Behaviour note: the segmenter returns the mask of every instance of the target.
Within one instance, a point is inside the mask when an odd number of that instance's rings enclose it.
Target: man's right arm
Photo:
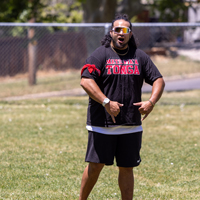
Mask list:
[[[99,87],[93,79],[83,77],[81,78],[81,82],[80,84],[86,92],[92,99],[101,104],[102,104],[105,98],[107,98],[103,93]],[[115,123],[115,120],[114,115],[115,117],[119,114],[120,110],[120,107],[124,105],[115,101],[111,101],[105,105],[106,111],[110,114],[112,118],[114,123]]]

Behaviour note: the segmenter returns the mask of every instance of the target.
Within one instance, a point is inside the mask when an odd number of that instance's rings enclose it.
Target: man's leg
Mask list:
[[[131,167],[119,167],[119,174],[118,181],[121,192],[122,200],[132,200],[133,198],[134,182],[133,168]]]
[[[104,166],[104,164],[96,163],[89,163],[87,167],[85,168],[82,179],[79,200],[86,200],[88,197],[90,193],[98,179],[100,173]]]

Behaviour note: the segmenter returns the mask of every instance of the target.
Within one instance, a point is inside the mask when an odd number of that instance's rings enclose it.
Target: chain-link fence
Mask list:
[[[42,24],[0,23],[0,76],[12,76],[21,73],[25,73],[27,72],[31,62],[35,63],[37,70],[44,70],[55,69],[53,70],[80,69],[83,65],[85,60],[92,51],[100,45],[100,42],[103,37],[110,29],[109,24]],[[171,47],[188,48],[200,48],[200,23],[191,24],[187,23],[182,23],[176,24],[170,23],[166,24],[162,23],[140,23],[136,24],[133,24],[133,31],[139,42],[138,46],[150,54],[156,53],[164,54],[167,52],[158,50],[155,52],[152,51],[152,47],[162,47],[169,50]],[[170,51],[173,55],[173,51]]]

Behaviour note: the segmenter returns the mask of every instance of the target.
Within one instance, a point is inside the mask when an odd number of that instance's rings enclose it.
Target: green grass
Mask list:
[[[26,94],[31,94],[47,92],[56,91],[67,90],[80,87],[80,70],[72,70],[70,71],[57,73],[38,71],[37,76],[37,84],[33,86],[28,85],[27,75],[19,75],[15,77],[11,77],[1,78],[0,91],[0,99],[5,97],[25,95]],[[174,59],[166,57],[157,57],[153,58],[153,60],[160,71],[165,78],[173,76],[182,76],[184,77],[190,74],[200,73],[200,62],[190,60],[187,58],[181,56]]]
[[[88,97],[64,97],[60,98],[52,98],[35,100],[11,101],[0,101],[0,199],[67,199],[71,200],[78,199],[79,189],[83,171],[86,165],[84,160],[87,143],[87,132],[85,128],[86,116]],[[200,146],[199,122],[200,116],[200,90],[194,91],[165,93],[149,117],[144,121],[143,125],[144,131],[142,148],[141,152],[142,162],[140,166],[134,169],[135,179],[135,193],[134,198],[138,200],[156,200],[160,199],[187,200],[189,199],[196,200],[200,199],[200,162],[199,158]],[[79,87],[80,77],[80,71],[70,71],[65,73],[45,74],[38,73],[37,81],[37,85],[33,86],[28,86],[26,76],[2,78],[0,88],[0,98],[12,96],[45,92],[65,90]],[[120,194],[117,182],[118,169],[115,165],[104,168],[94,189],[91,194],[89,199],[107,199],[111,200],[120,199]],[[188,63],[190,63],[190,73],[200,73],[200,66],[198,62],[191,61],[183,57],[179,57],[175,59],[157,59],[154,61],[164,76],[180,75],[184,76],[188,74]],[[144,94],[142,99],[148,99],[149,94]]]
[[[64,72],[56,73],[56,72],[52,74],[51,72],[49,75],[47,71],[46,74],[42,74],[42,76],[38,71],[37,81],[36,85],[32,86],[29,86],[28,82],[27,75],[21,75],[21,77],[7,77],[2,79],[0,86],[0,98],[12,96],[18,96],[26,94],[31,94],[47,92],[55,91],[66,90],[72,89],[80,87],[80,70],[76,70],[72,71]]]
[[[83,163],[86,135],[84,127],[86,100],[76,99],[67,100],[59,99],[57,100],[47,100],[10,103],[2,102],[0,112],[1,135],[0,154],[1,159],[0,168],[1,170],[0,175],[1,179],[0,186],[0,196],[3,200],[5,198],[12,199],[64,199],[66,195],[68,199],[76,199],[79,185],[83,168]]]
[[[85,126],[88,97],[64,97],[46,99],[19,101],[0,101],[0,137],[1,141],[0,146],[0,199],[66,199],[73,200],[78,199],[79,189],[83,171],[86,165],[84,159],[87,142],[87,133]],[[200,147],[199,121],[200,117],[200,90],[176,93],[165,93],[153,111],[143,123],[144,132],[142,148],[141,152],[142,162],[140,166],[134,169],[135,179],[135,193],[134,198],[140,200],[146,199],[149,200],[157,199],[176,200],[196,200],[200,199],[200,163],[199,157]],[[116,165],[104,168],[94,189],[91,194],[89,199],[107,199],[111,200],[120,199],[120,194],[117,182],[117,176],[118,170]],[[147,99],[150,94],[145,94],[142,99]]]
[[[156,57],[152,58],[156,66],[157,66],[164,77],[178,76],[182,76],[184,77],[190,74],[200,73],[200,62],[198,61],[194,61],[186,57],[182,56],[179,56],[173,59],[168,57]]]

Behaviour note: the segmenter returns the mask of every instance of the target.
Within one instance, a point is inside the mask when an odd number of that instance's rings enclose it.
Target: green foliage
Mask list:
[[[81,3],[85,3],[87,1],[85,0],[77,0],[77,2]]]
[[[76,1],[71,4],[58,3],[46,6],[46,8],[42,10],[40,17],[40,20],[43,22],[48,22],[67,23],[80,23],[82,20],[82,14],[81,7],[81,3],[77,1]]]
[[[33,18],[34,18],[35,22],[36,20],[37,22],[40,15],[41,10],[45,8],[46,6],[46,5],[41,3],[40,0],[31,0],[33,1],[28,1],[28,3],[26,9],[23,10],[23,12],[21,12],[18,20],[21,22],[26,22]]]
[[[13,22],[19,18],[20,13],[27,9],[28,5],[28,1],[26,0],[1,0],[0,3],[0,21],[3,22]]]
[[[159,11],[160,14],[159,21],[164,22],[183,22],[187,21],[187,10],[189,6],[189,4],[187,4],[182,0],[167,0],[169,1],[164,0],[160,0],[158,1],[154,1],[152,5],[150,11],[151,9],[152,14],[154,15],[156,11]]]
[[[75,0],[71,2],[65,1],[62,2],[58,1],[55,3],[53,1],[31,0],[27,1],[27,0],[4,0],[0,1],[0,21],[3,22],[26,22],[30,20],[30,19],[34,19],[36,23],[37,22],[49,22],[68,23],[72,23],[81,22],[82,20],[81,0]]]

